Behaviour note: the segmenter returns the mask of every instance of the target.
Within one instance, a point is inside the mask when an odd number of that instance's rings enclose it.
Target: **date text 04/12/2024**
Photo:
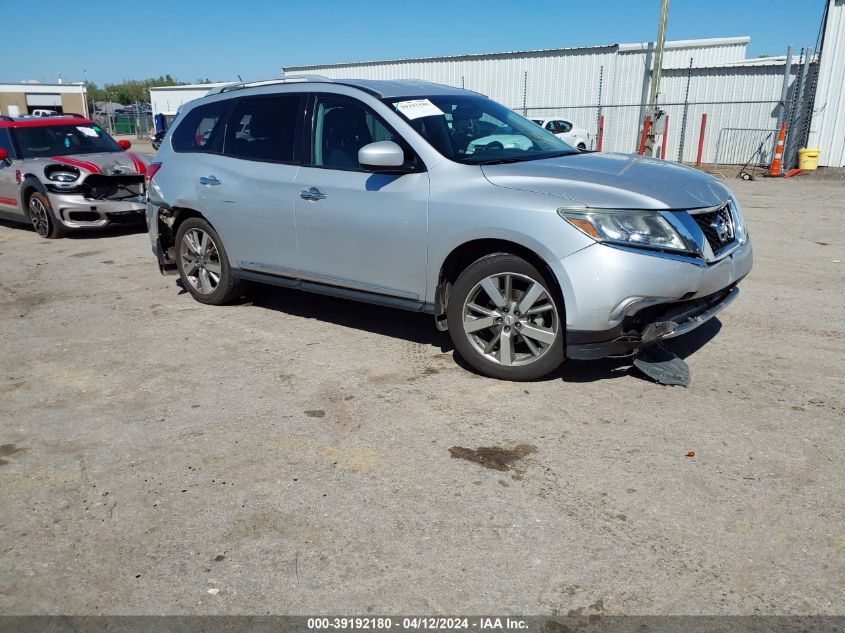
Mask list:
[[[461,617],[444,617],[416,616],[393,620],[389,617],[330,617],[308,618],[306,627],[310,630],[389,630],[394,628],[402,630],[519,630],[528,628],[528,624],[525,620],[507,617],[477,617],[473,618]]]

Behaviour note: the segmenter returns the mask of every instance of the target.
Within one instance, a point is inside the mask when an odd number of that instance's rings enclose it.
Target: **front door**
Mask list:
[[[414,300],[424,300],[426,287],[427,243],[427,221],[429,190],[428,173],[424,170],[403,174],[377,174],[363,171],[358,162],[358,150],[369,142],[391,140],[403,143],[378,115],[358,100],[337,95],[317,94],[314,101],[310,147],[311,162],[301,167],[296,179],[296,221],[299,246],[299,270],[303,279]]]

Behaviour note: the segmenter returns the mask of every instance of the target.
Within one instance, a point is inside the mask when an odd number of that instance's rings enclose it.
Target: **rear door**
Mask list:
[[[429,178],[420,159],[406,146],[406,159],[416,165],[414,173],[396,174],[378,174],[364,171],[358,163],[358,150],[372,141],[393,140],[404,146],[402,138],[364,103],[350,97],[327,93],[315,93],[310,111],[308,162],[302,166],[297,177],[295,198],[300,272],[303,279],[413,300],[421,300],[425,297],[426,284]]]
[[[230,109],[222,140],[222,150],[204,155],[201,168],[196,176],[197,197],[204,213],[221,237],[232,265],[247,270],[292,276],[297,274],[297,246],[294,210],[294,183],[298,169],[298,135],[303,116],[304,98],[299,92],[239,97]]]

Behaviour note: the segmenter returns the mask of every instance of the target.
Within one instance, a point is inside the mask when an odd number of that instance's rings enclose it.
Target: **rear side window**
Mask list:
[[[228,120],[224,149],[225,155],[250,160],[273,162],[294,162],[297,133],[297,125],[302,113],[302,96],[298,94],[279,94],[268,96],[245,98],[238,100]]]
[[[231,100],[215,102],[193,108],[184,118],[173,133],[172,142],[173,149],[178,152],[219,152],[222,145],[222,132],[225,120],[225,115],[231,104]]]

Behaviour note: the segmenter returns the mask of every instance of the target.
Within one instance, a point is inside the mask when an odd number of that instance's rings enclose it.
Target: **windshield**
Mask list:
[[[98,126],[94,124],[82,125],[56,125],[13,128],[12,133],[21,158],[33,158],[51,156],[62,156],[101,152],[115,152],[122,151],[116,142]]]
[[[532,160],[580,153],[559,138],[509,109],[483,96],[462,95],[434,96],[423,99],[395,98],[384,100],[392,107],[427,141],[446,158],[466,164],[489,164]]]

